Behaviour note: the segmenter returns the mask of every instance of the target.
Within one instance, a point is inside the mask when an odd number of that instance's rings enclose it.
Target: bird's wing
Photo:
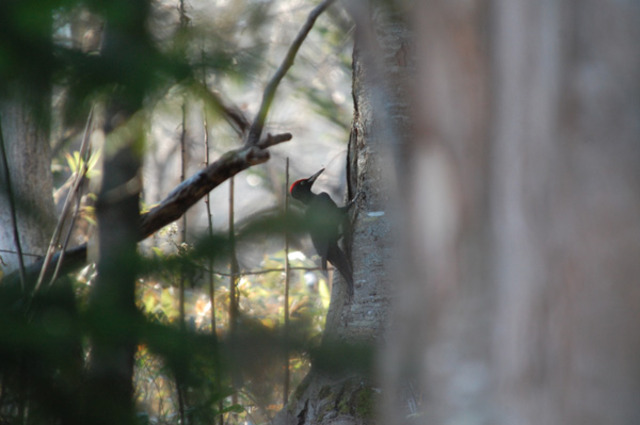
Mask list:
[[[340,236],[339,228],[342,220],[341,213],[329,195],[323,192],[315,197],[308,205],[305,216],[313,244],[321,258],[326,261],[330,247],[336,244]]]

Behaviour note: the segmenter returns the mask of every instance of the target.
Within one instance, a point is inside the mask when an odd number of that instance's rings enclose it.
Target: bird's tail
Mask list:
[[[347,290],[349,298],[353,297],[354,290],[353,275],[351,265],[348,259],[343,251],[336,245],[330,248],[328,254],[327,259],[331,264],[335,266],[343,277],[347,284]]]

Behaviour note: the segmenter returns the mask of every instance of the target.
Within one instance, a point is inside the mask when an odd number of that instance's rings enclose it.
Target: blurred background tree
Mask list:
[[[349,192],[363,192],[354,224],[352,254],[355,273],[355,303],[331,303],[325,335],[344,340],[368,339],[380,347],[377,380],[372,383],[352,374],[331,376],[316,374],[296,396],[280,423],[563,424],[637,423],[640,418],[637,400],[640,393],[638,293],[640,232],[639,188],[640,132],[640,7],[636,2],[501,1],[345,2],[356,23],[354,54],[354,116],[349,155]]]
[[[498,0],[469,2],[436,1],[400,3],[407,7],[392,25],[381,23],[378,12],[372,19],[380,46],[397,46],[386,62],[370,60],[392,75],[409,75],[409,93],[415,94],[409,114],[392,114],[401,103],[378,104],[391,123],[411,125],[395,152],[401,166],[393,205],[400,205],[400,276],[394,283],[395,308],[383,362],[388,408],[384,423],[475,424],[631,424],[640,421],[637,399],[640,392],[640,373],[636,354],[640,346],[638,303],[640,224],[638,169],[640,165],[640,5],[636,2]],[[413,30],[404,44],[397,41],[407,23]]]

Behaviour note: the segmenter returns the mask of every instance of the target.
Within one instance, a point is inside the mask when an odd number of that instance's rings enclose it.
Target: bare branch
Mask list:
[[[22,256],[25,257],[29,256],[30,257],[42,258],[42,254],[38,254],[26,252],[22,251]],[[15,250],[4,249],[0,249],[0,253],[1,252],[12,254],[19,254],[19,252]]]
[[[139,240],[142,240],[181,217],[187,210],[212,190],[229,178],[251,166],[266,162],[270,156],[266,148],[292,139],[291,133],[284,133],[273,136],[269,135],[256,146],[249,146],[230,151],[222,155],[219,159],[180,184],[159,204],[140,217]],[[64,273],[82,265],[87,262],[87,243],[64,252],[60,273]],[[43,264],[42,260],[27,267],[27,273],[29,277],[36,276]],[[57,252],[50,261],[57,262],[63,253]],[[52,273],[47,272],[45,279]]]
[[[284,133],[273,135],[272,136],[269,132],[266,137],[260,141],[256,146],[262,149],[265,149],[289,140],[293,137],[290,133]]]
[[[212,92],[211,94],[212,98],[216,100],[215,106],[221,111],[229,123],[234,124],[239,129],[239,133],[245,133],[249,128],[250,124],[248,120],[240,110],[240,109],[235,106],[231,106],[226,104],[217,94]]]
[[[51,238],[37,282],[34,291],[37,292],[43,282],[56,247],[59,241],[63,227],[67,219],[68,213],[71,203],[76,197],[79,202],[80,196],[80,185],[83,181],[88,171],[88,159],[90,133],[93,120],[93,113],[94,109],[92,106],[87,118],[83,135],[79,157],[82,158],[82,165],[80,169],[76,171],[72,186],[66,197],[60,217]],[[57,260],[56,271],[53,275],[52,282],[60,268],[60,263],[64,256],[64,251],[66,248],[66,242],[62,248],[61,253]],[[73,230],[73,222],[76,218],[72,218],[72,222],[68,229],[69,233]]]
[[[245,270],[238,273],[240,276],[259,275],[273,273],[285,273],[286,269],[284,268],[267,268],[269,269],[253,270]],[[321,271],[324,270],[320,267],[307,267],[301,266],[291,267],[291,266],[287,269],[290,271]],[[224,277],[228,277],[232,274],[225,272],[213,270],[212,272],[217,275]],[[327,270],[335,271],[336,269],[330,265]]]
[[[289,132],[275,136],[268,135],[265,140],[260,142],[258,146],[249,146],[227,152],[220,158],[179,185],[158,205],[145,214],[141,216],[140,236],[141,240],[181,217],[188,209],[221,183],[238,173],[251,166],[266,162],[269,158],[269,153],[265,148],[290,140],[292,136]]]
[[[250,127],[250,123],[246,117],[238,107],[234,105],[230,105],[222,99],[221,95],[215,91],[209,89],[203,84],[204,94],[204,99],[210,103],[213,108],[220,112],[227,121],[241,137]]]
[[[308,16],[306,22],[300,30],[289,49],[283,61],[267,85],[264,91],[261,106],[251,126],[246,142],[246,146],[258,145],[262,133],[268,112],[275,95],[275,93],[279,84],[293,64],[296,55],[299,49],[318,18],[335,0],[325,0],[313,9]]]

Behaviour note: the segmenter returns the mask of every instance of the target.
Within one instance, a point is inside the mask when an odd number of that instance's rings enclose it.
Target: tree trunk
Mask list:
[[[403,135],[408,134],[409,108],[407,93],[408,64],[404,60],[409,31],[406,25],[380,7],[380,13],[354,8],[351,12],[358,22],[353,58],[353,82],[354,116],[349,143],[347,170],[348,182],[347,201],[359,194],[358,202],[351,209],[352,232],[345,235],[346,252],[350,253],[354,272],[354,299],[348,299],[346,286],[339,273],[334,273],[331,304],[328,312],[322,347],[310,373],[291,398],[288,408],[280,414],[279,423],[297,424],[374,423],[378,408],[378,391],[373,374],[375,353],[384,341],[389,322],[390,293],[393,289],[393,266],[389,261],[394,255],[393,234],[391,223],[393,212],[389,210],[389,188],[393,181],[394,146],[403,144]],[[324,368],[328,362],[334,368]]]
[[[85,404],[87,424],[135,424],[133,377],[134,357],[137,344],[140,319],[135,303],[135,287],[139,264],[137,246],[140,235],[139,201],[142,184],[140,169],[145,137],[144,114],[141,110],[143,91],[141,87],[119,82],[114,85],[109,97],[105,100],[103,166],[101,185],[96,204],[96,215],[98,226],[98,239],[97,278],[91,289],[89,304],[90,317],[93,321],[91,331],[91,351]],[[144,0],[128,3],[131,7],[129,19],[122,21],[115,20],[106,26],[101,54],[108,60],[117,61],[126,50],[131,40],[140,40],[140,31],[144,26],[147,6]]]
[[[382,398],[387,409],[383,422],[535,424],[631,424],[640,422],[640,368],[636,357],[640,347],[640,291],[636,288],[640,272],[640,144],[640,8],[635,2],[596,2],[500,0],[471,2],[420,1],[403,20],[385,18],[380,9],[369,26],[361,10],[352,12],[358,23],[354,62],[355,115],[350,146],[349,193],[362,192],[354,222],[352,256],[355,274],[355,298],[346,303],[342,285],[335,285],[324,341],[384,341]],[[375,402],[377,391],[372,382],[352,374],[330,375],[315,368],[289,404],[288,423],[371,423],[364,401]],[[385,187],[390,152],[398,165],[398,193],[396,199]],[[399,233],[391,232],[389,199],[398,207]],[[385,262],[392,257],[401,258],[398,277],[393,279]],[[416,26],[415,39],[408,30],[409,21]],[[408,77],[418,59],[415,80]],[[413,102],[410,121],[406,106]],[[393,309],[387,309],[393,292]],[[391,236],[398,234],[398,246]]]
[[[106,143],[102,182],[96,206],[96,214],[98,225],[98,243],[97,278],[91,289],[89,306],[92,320],[91,351],[86,408],[86,422],[96,424],[133,423],[133,378],[134,356],[137,340],[135,323],[139,320],[135,304],[135,284],[137,272],[137,244],[139,227],[139,195],[141,187],[139,149],[135,146],[140,144],[144,136],[143,126],[139,118],[132,117],[132,110],[117,106],[107,108]],[[118,121],[117,125],[110,125],[114,121]],[[129,118],[124,122],[119,120]]]
[[[632,424],[640,422],[640,368],[637,355],[640,349],[640,292],[637,285],[640,274],[640,65],[640,7],[634,2],[496,0],[492,2],[425,2],[412,14],[419,29],[415,51],[421,59],[416,112],[417,131],[409,147],[405,186],[407,253],[400,307],[386,359],[393,362],[387,373],[390,394],[414,375],[425,395],[420,423],[573,424]],[[392,404],[390,422],[413,422]],[[407,375],[407,363],[414,366]]]
[[[36,105],[33,90],[25,89],[14,89],[10,100],[6,100],[0,104],[0,126],[5,147],[17,218],[17,225],[25,265],[36,261],[39,255],[44,255],[55,223],[55,217],[53,201],[53,180],[51,172],[51,153],[49,143],[48,109],[50,98],[45,95],[38,97],[40,105]],[[2,182],[0,208],[0,256],[4,264],[0,264],[5,273],[16,270],[19,263],[12,225],[10,203],[8,198],[4,167],[0,161],[0,182]]]

